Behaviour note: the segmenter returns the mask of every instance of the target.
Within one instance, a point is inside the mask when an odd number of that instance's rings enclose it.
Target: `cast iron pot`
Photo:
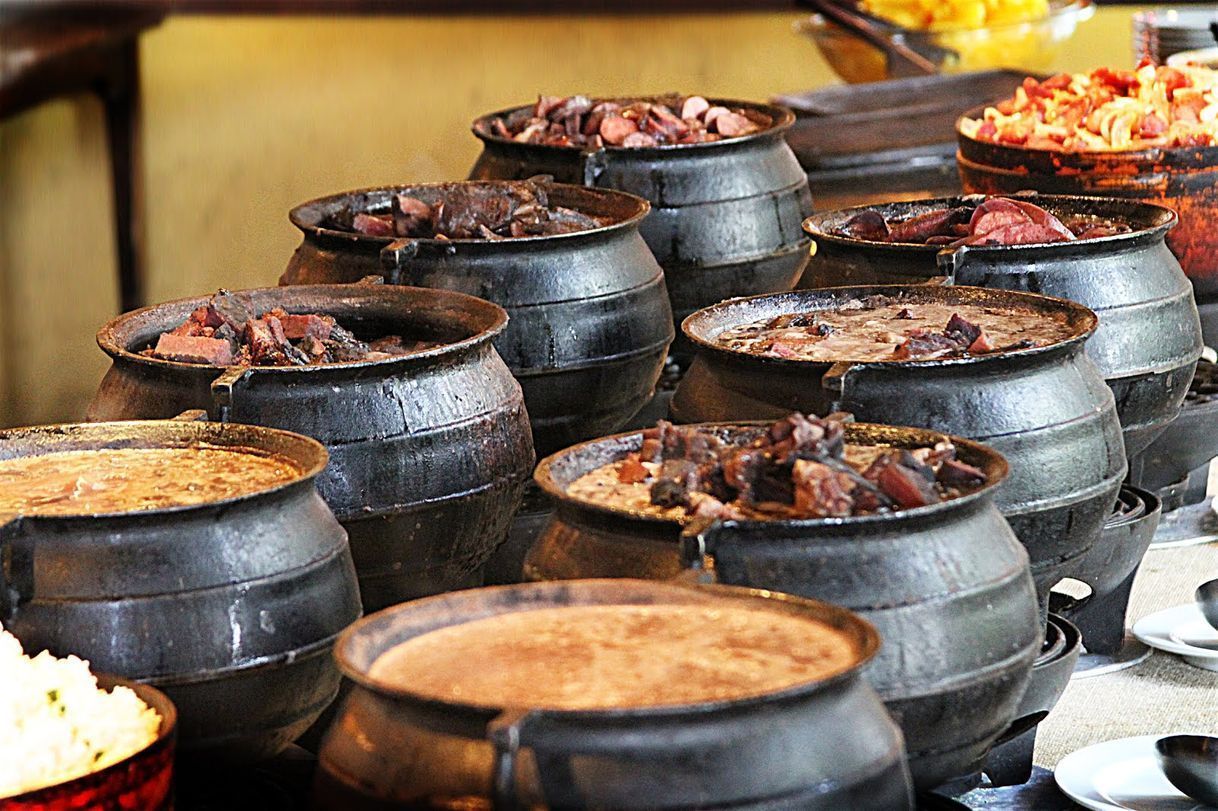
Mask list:
[[[354,687],[320,751],[317,803],[323,809],[455,808],[754,809],[800,809],[804,811],[913,809],[900,733],[860,674],[881,644],[874,627],[840,606],[737,588],[665,584],[625,580],[594,580],[547,584],[524,584],[453,593],[388,609],[353,626],[341,639],[335,655]],[[369,668],[378,656],[398,643],[435,629],[511,612],[574,605],[730,604],[774,609],[825,622],[845,631],[856,643],[857,666],[837,676],[750,699],[676,706],[598,711],[560,711],[483,705],[424,699],[405,690],[388,688],[368,678]]]
[[[1012,473],[994,501],[1028,551],[1043,608],[1051,585],[1072,574],[1081,557],[1099,538],[1127,469],[1113,395],[1084,351],[1084,343],[1096,328],[1097,316],[1080,304],[1012,291],[917,285],[837,288],[756,297],[725,302],[690,316],[683,328],[700,353],[674,395],[671,414],[680,422],[779,419],[794,410],[822,414],[839,409],[853,412],[859,420],[930,428],[987,443],[1008,459]],[[1018,305],[1066,317],[1073,333],[1068,340],[1046,347],[958,359],[834,365],[763,357],[725,350],[713,342],[727,328],[787,313],[836,308],[844,302],[875,294],[907,296],[910,301],[953,302],[1000,306]]]
[[[1130,234],[1054,244],[944,248],[924,245],[883,243],[839,236],[833,233],[862,209],[850,209],[814,215],[803,224],[818,248],[800,287],[811,288],[851,284],[911,283],[940,276],[949,284],[1029,291],[1076,301],[1097,312],[1100,324],[1085,348],[1114,393],[1129,459],[1139,454],[1176,417],[1203,348],[1201,328],[1191,285],[1164,240],[1179,218],[1163,206],[1124,200],[1036,195],[1020,196],[1061,217],[1089,215],[1126,223],[1134,229]],[[953,197],[867,207],[890,219],[903,219],[937,209],[962,205],[968,198]]]
[[[1064,152],[980,141],[965,136],[957,126],[959,150],[956,156],[965,193],[1006,194],[1031,189],[1042,193],[1127,198],[1164,204],[1180,214],[1180,224],[1166,239],[1193,285],[1198,299],[1218,297],[1218,236],[1212,224],[1218,213],[1218,147],[1158,148],[1120,152]],[[976,108],[963,118],[980,118],[985,108]]]
[[[375,285],[337,285],[258,289],[236,293],[257,314],[279,306],[292,313],[325,313],[363,337],[374,337],[392,332],[448,342],[441,347],[380,361],[287,367],[218,367],[166,361],[138,354],[162,332],[182,322],[205,298],[186,299],[134,311],[109,322],[98,334],[98,343],[113,361],[88,411],[91,421],[164,417],[189,409],[206,409],[211,419],[293,430],[319,439],[330,450],[330,464],[318,477],[318,490],[347,530],[366,609],[372,610],[408,599],[480,582],[482,566],[503,538],[531,470],[534,458],[521,391],[490,343],[506,324],[506,313],[496,305],[449,291]]]
[[[564,182],[617,189],[644,197],[652,203],[651,215],[640,225],[641,234],[664,270],[676,324],[697,309],[729,297],[788,290],[797,282],[807,262],[809,241],[799,227],[803,218],[812,212],[812,203],[806,175],[783,137],[794,121],[794,114],[786,108],[735,100],[711,99],[711,104],[753,110],[770,117],[774,123],[768,130],[743,137],[708,143],[641,148],[609,147],[597,150],[520,143],[494,135],[490,122],[521,107],[491,113],[475,120],[471,128],[484,147],[469,176],[476,179],[520,179],[544,173]],[[691,352],[679,335],[673,353],[684,356]]]
[[[535,581],[607,576],[669,579],[710,556],[717,581],[825,600],[854,610],[877,627],[885,643],[866,675],[902,728],[915,785],[924,790],[976,769],[993,741],[1010,725],[1042,638],[1035,592],[1025,552],[993,504],[993,493],[1007,476],[1007,464],[998,453],[968,440],[958,440],[960,458],[984,470],[990,483],[976,493],[932,506],[886,514],[837,519],[731,522],[683,530],[679,523],[592,504],[567,496],[566,488],[575,478],[640,448],[642,435],[638,431],[584,443],[541,461],[534,476],[557,505],[556,512],[526,560],[525,575]],[[932,446],[943,435],[929,431],[852,423],[845,430],[848,443]],[[718,426],[728,432],[760,432],[764,425],[741,428]]]
[[[358,588],[345,533],[314,488],[327,460],[326,450],[314,440],[288,432],[250,426],[174,421],[127,422],[44,426],[0,431],[0,459],[88,449],[180,446],[201,442],[277,453],[294,461],[304,471],[298,478],[272,489],[199,505],[111,514],[6,516],[0,529],[0,544],[7,552],[0,620],[32,653],[46,648],[57,656],[78,655],[97,669],[154,685],[166,693],[178,709],[180,750],[187,753],[239,761],[272,756],[301,734],[336,696],[340,676],[330,657],[337,634],[361,615]]]
[[[618,192],[548,183],[549,202],[613,221],[604,227],[564,235],[496,240],[476,239],[449,240],[372,237],[325,227],[328,217],[343,209],[388,213],[392,194],[405,193],[433,203],[456,183],[373,188],[318,199],[292,209],[290,219],[305,235],[279,282],[283,285],[353,282],[372,274],[383,274],[390,283],[460,291],[500,304],[509,314],[508,326],[495,338],[494,346],[521,384],[537,448],[542,454],[621,427],[651,396],[674,334],[663,273],[638,232],[651,208],[645,200]]]

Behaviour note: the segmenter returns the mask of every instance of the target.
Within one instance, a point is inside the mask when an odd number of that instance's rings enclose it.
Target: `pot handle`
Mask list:
[[[417,239],[397,239],[384,247],[380,253],[380,260],[384,279],[386,284],[404,284],[402,278],[409,260],[416,258],[419,251],[419,243]]]
[[[32,561],[28,555],[18,553],[13,546],[13,541],[23,533],[24,517],[13,514],[0,514],[0,622],[6,622],[14,616],[19,605],[29,599],[33,590]]]
[[[716,571],[714,555],[715,547],[715,538],[722,523],[719,519],[711,517],[698,517],[684,527],[680,539],[679,555],[683,571],[675,579],[679,582],[695,585],[715,584],[720,582]]]
[[[940,283],[946,286],[970,284],[966,270],[968,256],[971,252],[971,248],[967,244],[941,249],[936,256],[936,263],[940,272]]]
[[[174,417],[170,418],[170,421],[179,422],[204,422],[208,421],[208,414],[206,410],[202,409],[191,409],[182,412]]]
[[[597,186],[599,179],[606,169],[608,161],[608,154],[604,147],[580,151],[580,173],[582,185],[586,187],[593,187]]]
[[[234,391],[248,376],[251,369],[247,366],[235,366],[227,369],[211,383],[210,388],[215,415],[218,422],[225,423],[230,422],[233,403]]]
[[[493,749],[491,792],[491,806],[494,811],[523,811],[524,807],[517,789],[517,763],[524,733],[537,714],[534,710],[508,710],[493,719],[487,726],[487,735]]]
[[[832,397],[831,408],[832,412],[847,410],[842,405],[846,400],[846,391],[849,380],[859,365],[851,362],[838,362],[831,365],[829,369],[822,375],[821,382],[822,388]]]

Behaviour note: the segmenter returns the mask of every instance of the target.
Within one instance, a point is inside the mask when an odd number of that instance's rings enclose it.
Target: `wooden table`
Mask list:
[[[77,5],[20,14],[10,11],[0,12],[0,121],[50,100],[83,92],[97,94],[104,108],[111,167],[121,310],[144,306],[146,281],[143,248],[143,197],[140,179],[140,86],[138,40],[143,31],[160,23],[166,9],[145,4],[138,7],[86,8]]]

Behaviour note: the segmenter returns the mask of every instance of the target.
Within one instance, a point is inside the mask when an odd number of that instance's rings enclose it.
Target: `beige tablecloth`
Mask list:
[[[1051,769],[1063,756],[1091,744],[1123,737],[1184,731],[1208,731],[1218,734],[1218,673],[1193,667],[1174,655],[1155,650],[1151,657],[1135,667],[1113,673],[1072,681],[1057,706],[1039,729],[1035,759],[1036,764]],[[1218,542],[1207,545],[1148,551],[1135,582],[1129,614],[1129,624],[1153,612],[1192,601],[1195,588],[1208,579],[1218,578]]]

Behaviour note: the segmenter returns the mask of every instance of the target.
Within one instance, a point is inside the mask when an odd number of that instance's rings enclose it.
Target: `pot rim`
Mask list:
[[[1150,147],[1126,150],[1061,150],[1034,148],[1018,145],[997,143],[972,138],[962,131],[965,120],[983,118],[985,109],[996,105],[990,103],[975,107],[962,113],[956,120],[955,131],[959,142],[1006,153],[1014,156],[1025,155],[1047,160],[1055,156],[1068,156],[1080,161],[1091,161],[1099,167],[1108,162],[1121,161],[1144,161],[1151,164],[1160,162],[1165,156],[1175,158],[1192,154],[1208,160],[1212,168],[1218,168],[1218,145],[1183,147]]]
[[[882,242],[832,233],[824,228],[828,219],[871,210],[923,206],[957,207],[975,200],[995,198],[1010,198],[1036,203],[1041,201],[1061,204],[1084,203],[1101,208],[1141,208],[1159,221],[1128,233],[1070,241],[1004,245],[963,245],[968,251],[994,256],[1006,253],[1025,254],[1029,252],[1062,253],[1095,245],[1103,247],[1118,246],[1122,243],[1165,235],[1179,223],[1179,216],[1173,209],[1160,204],[1138,200],[1082,195],[1042,194],[1031,190],[1008,194],[969,194],[888,202],[879,204],[855,206],[815,213],[802,221],[802,228],[814,241],[883,252],[916,252],[932,256],[954,249],[950,246],[902,242]]]
[[[794,123],[797,115],[786,106],[746,100],[704,96],[711,105],[747,109],[769,115],[773,122],[770,127],[748,135],[714,141],[688,144],[666,144],[647,147],[604,146],[597,150],[588,150],[581,146],[565,145],[533,144],[518,142],[495,135],[490,130],[490,121],[533,106],[533,104],[516,105],[479,116],[470,125],[471,133],[485,144],[499,144],[513,147],[552,151],[561,154],[578,155],[602,151],[612,155],[635,154],[654,156],[679,154],[684,152],[710,150],[755,142],[786,132]],[[667,97],[663,93],[618,96],[599,96],[590,98],[594,104],[607,101],[618,102],[651,101]]]
[[[721,522],[723,526],[757,528],[779,525],[810,530],[867,525],[922,518],[969,504],[992,494],[1009,477],[1009,464],[1003,455],[985,444],[939,431],[914,427],[852,422],[846,424],[846,440],[848,444],[863,444],[851,441],[851,433],[897,434],[925,445],[946,437],[956,446],[983,460],[982,466],[987,475],[986,483],[974,491],[934,504],[891,512],[842,517],[726,520]],[[555,479],[552,472],[554,463],[567,456],[601,444],[628,442],[637,438],[641,446],[643,430],[635,430],[610,435],[576,444],[548,456],[540,461],[534,471],[534,482],[560,506],[620,521],[636,522],[649,527],[671,527],[678,531],[687,524],[675,519],[659,517],[596,503],[571,496]],[[720,429],[766,427],[773,424],[772,420],[740,420],[742,421],[693,423],[681,427]],[[847,540],[825,538],[826,542]]]
[[[628,216],[603,226],[559,234],[504,238],[500,240],[475,238],[449,239],[365,235],[360,233],[330,228],[321,225],[325,215],[324,210],[349,201],[356,196],[383,193],[404,193],[421,189],[432,189],[463,185],[508,186],[522,182],[518,180],[494,179],[468,179],[466,180],[384,185],[348,190],[312,199],[297,205],[289,210],[288,218],[293,225],[307,235],[317,238],[374,246],[385,246],[400,240],[440,249],[486,249],[498,251],[518,245],[526,249],[551,240],[563,241],[637,227],[650,212],[652,205],[646,199],[624,191],[548,181],[546,186],[559,187],[565,192],[586,197],[618,198],[634,204],[634,211]]]
[[[927,367],[938,368],[997,362],[1059,352],[1076,345],[1081,346],[1097,329],[1099,321],[1094,311],[1070,300],[1031,293],[992,288],[981,288],[962,285],[934,286],[923,284],[889,284],[816,288],[729,299],[694,312],[682,321],[682,331],[699,353],[718,358],[726,358],[770,368],[806,369],[833,366],[836,362],[826,361],[765,357],[723,347],[695,333],[699,320],[710,318],[728,308],[752,301],[787,298],[798,300],[836,294],[853,298],[904,293],[936,295],[934,291],[961,299],[972,296],[1029,305],[1041,310],[1057,309],[1071,316],[1074,334],[1060,341],[1048,345],[988,354],[949,358],[894,360],[841,361],[852,368],[902,369]]]
[[[292,460],[301,469],[296,477],[270,487],[210,501],[138,510],[54,514],[22,513],[0,516],[0,525],[8,518],[15,518],[23,522],[66,522],[122,519],[126,520],[179,515],[192,511],[224,507],[277,494],[302,485],[313,487],[313,482],[328,464],[329,454],[324,445],[311,437],[283,429],[236,423],[162,419],[50,424],[0,429],[0,450],[8,443],[44,437],[49,438],[47,453],[96,450],[113,441],[127,441],[123,448],[145,448],[178,447],[175,442],[197,442],[251,450],[268,450]],[[302,452],[296,456],[265,441],[270,436],[291,442]],[[87,443],[95,439],[99,446],[56,448],[59,444],[72,446]],[[4,459],[46,455],[26,453],[0,457]],[[217,441],[224,439],[236,440],[232,442]]]
[[[92,783],[127,770],[138,760],[168,746],[173,746],[177,735],[178,721],[177,709],[168,696],[152,685],[134,681],[107,673],[91,671],[97,682],[97,687],[111,693],[115,687],[121,686],[132,690],[144,704],[156,711],[161,720],[157,735],[149,744],[102,769],[6,797],[0,797],[0,805],[12,802],[23,804],[39,804],[45,802],[52,807],[60,807],[60,793],[73,791],[73,784],[80,782]],[[174,763],[167,767],[172,774]]]
[[[161,359],[131,351],[120,337],[126,332],[133,332],[135,324],[144,319],[150,320],[160,312],[205,305],[212,297],[204,296],[182,298],[151,305],[122,314],[104,324],[95,335],[98,346],[115,361],[148,365],[157,368],[219,374],[228,369],[246,368],[248,374],[324,374],[334,371],[370,368],[390,370],[398,366],[407,366],[439,360],[492,340],[506,328],[508,317],[506,310],[492,302],[462,293],[438,288],[354,283],[350,284],[296,285],[242,289],[232,293],[265,295],[271,297],[304,298],[312,294],[336,294],[338,300],[360,299],[384,304],[395,295],[405,314],[422,310],[414,299],[421,298],[424,304],[443,305],[446,300],[476,314],[482,320],[481,329],[468,337],[428,349],[389,358],[291,366],[264,366],[235,364],[225,367]],[[290,301],[275,303],[290,313],[295,312]],[[161,332],[178,325],[167,321]]]
[[[878,631],[870,621],[850,609],[823,601],[757,588],[717,584],[695,584],[622,578],[588,578],[584,579],[487,587],[428,597],[396,605],[359,619],[342,631],[334,648],[334,657],[343,675],[374,694],[438,709],[511,715],[523,710],[527,716],[577,721],[675,718],[717,712],[731,712],[809,696],[861,677],[862,670],[878,653],[882,642]],[[463,599],[474,600],[478,594],[517,591],[564,591],[576,588],[599,590],[620,589],[624,586],[654,590],[679,590],[696,594],[712,593],[717,601],[727,599],[751,603],[761,599],[785,613],[793,613],[851,633],[858,646],[853,664],[843,671],[821,679],[762,694],[734,699],[683,704],[579,710],[491,705],[471,702],[439,699],[378,682],[353,663],[350,648],[354,640],[365,628],[387,616]],[[515,611],[501,611],[435,627],[432,631]],[[620,602],[584,603],[595,605],[626,605],[639,604],[624,600]],[[539,604],[536,608],[562,607]],[[405,638],[411,640],[430,631]],[[378,658],[391,648],[378,652]]]

